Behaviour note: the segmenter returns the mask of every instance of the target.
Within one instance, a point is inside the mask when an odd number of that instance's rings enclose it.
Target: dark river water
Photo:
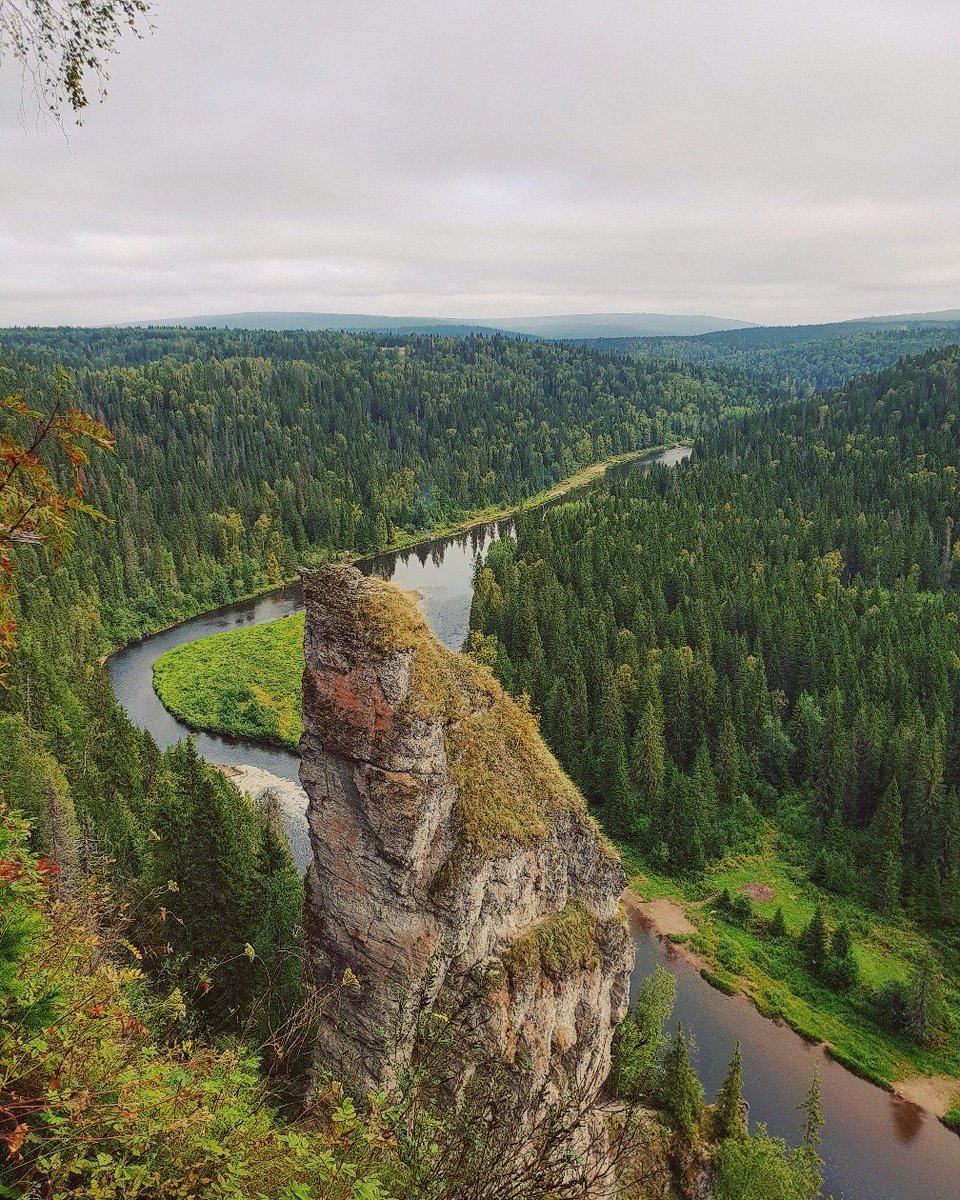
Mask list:
[[[765,1019],[743,998],[727,997],[709,986],[692,967],[637,920],[632,928],[637,958],[634,987],[660,963],[673,973],[678,987],[673,1026],[680,1020],[697,1041],[697,1067],[712,1100],[729,1062],[736,1039],[741,1042],[751,1120],[766,1122],[771,1132],[797,1144],[802,1120],[797,1109],[817,1068],[822,1073],[825,1125],[822,1153],[826,1161],[826,1192],[844,1200],[960,1200],[960,1139],[929,1114],[854,1076],[782,1024]],[[167,649],[226,630],[271,621],[298,611],[302,605],[298,584],[209,613],[121,650],[110,658],[108,667],[114,690],[133,722],[149,730],[161,748],[177,742],[189,732],[158,700],[152,686],[152,663]],[[474,562],[495,539],[513,533],[509,519],[393,554],[379,555],[356,565],[422,595],[423,613],[434,632],[449,649],[459,649],[467,634]],[[196,734],[197,750],[212,763],[256,766],[297,783],[299,758],[291,752],[215,735]],[[668,465],[676,465],[690,454],[680,447],[658,457]]]

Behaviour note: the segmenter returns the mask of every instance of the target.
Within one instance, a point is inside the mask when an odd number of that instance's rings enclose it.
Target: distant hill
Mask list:
[[[284,312],[248,312],[218,315],[206,315],[125,323],[125,327],[165,327],[246,329],[253,330],[328,330],[401,334],[433,334],[452,336],[501,332],[546,339],[581,339],[668,336],[691,336],[716,331],[749,328],[750,323],[705,315],[674,315],[651,313],[607,313],[479,320],[444,318],[422,318],[340,313]]]
[[[828,324],[804,326],[770,326],[718,331],[691,337],[676,336],[591,339],[586,343],[598,349],[640,358],[680,360],[692,365],[710,364],[761,377],[783,389],[782,395],[838,386],[858,376],[886,368],[903,356],[912,356],[960,343],[960,309],[933,313],[871,318]]]
[[[865,322],[873,324],[906,323],[921,323],[925,324],[941,322],[960,322],[960,309],[949,309],[923,313],[901,314],[893,316],[886,316],[863,318]]]
[[[579,315],[497,319],[488,323],[502,330],[546,338],[578,339],[585,338],[667,336],[691,336],[718,331],[751,328],[753,323],[705,315],[676,315],[652,313],[601,313]]]

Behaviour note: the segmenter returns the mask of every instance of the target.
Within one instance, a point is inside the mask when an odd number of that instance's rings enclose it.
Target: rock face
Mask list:
[[[472,998],[483,1014],[484,1039],[525,1089],[598,1082],[608,1073],[611,1032],[626,1010],[633,950],[619,906],[626,878],[618,858],[588,813],[584,801],[543,745],[533,717],[507,696],[482,666],[445,650],[430,634],[413,603],[393,586],[343,567],[304,572],[306,627],[301,780],[306,791],[313,860],[308,870],[305,921],[309,973],[332,996],[317,1044],[317,1062],[338,1077],[369,1087],[389,1079],[390,1064],[411,1055],[419,1015],[434,1005],[450,1013]]]

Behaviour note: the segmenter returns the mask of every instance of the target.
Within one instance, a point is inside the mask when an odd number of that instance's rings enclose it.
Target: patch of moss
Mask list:
[[[572,972],[590,969],[599,965],[602,956],[601,945],[602,928],[597,919],[580,904],[570,902],[562,911],[545,919],[514,942],[502,958],[504,967],[512,981],[528,979],[540,972],[557,982]]]
[[[409,696],[400,715],[407,718],[440,719],[445,723],[444,737],[450,776],[458,791],[454,814],[461,850],[486,859],[547,837],[557,815],[577,811],[597,840],[601,853],[617,861],[617,853],[587,812],[586,803],[543,742],[535,715],[505,692],[487,668],[466,655],[450,652],[436,640],[409,597],[392,585],[383,582],[365,590],[364,617],[370,624],[375,647],[382,653],[413,651]]]
[[[360,592],[362,599],[362,611],[360,621],[372,647],[384,654],[413,649],[419,646],[424,638],[431,638],[425,620],[409,596],[394,584],[371,577]]]

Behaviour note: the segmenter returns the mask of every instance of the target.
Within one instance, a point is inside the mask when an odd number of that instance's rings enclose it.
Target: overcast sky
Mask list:
[[[155,0],[154,35],[122,45],[105,103],[91,108],[81,129],[39,128],[14,64],[0,69],[0,324],[106,322],[214,312],[287,309],[478,317],[596,311],[707,313],[764,322],[789,323],[960,306],[960,2],[956,0],[291,0]]]

